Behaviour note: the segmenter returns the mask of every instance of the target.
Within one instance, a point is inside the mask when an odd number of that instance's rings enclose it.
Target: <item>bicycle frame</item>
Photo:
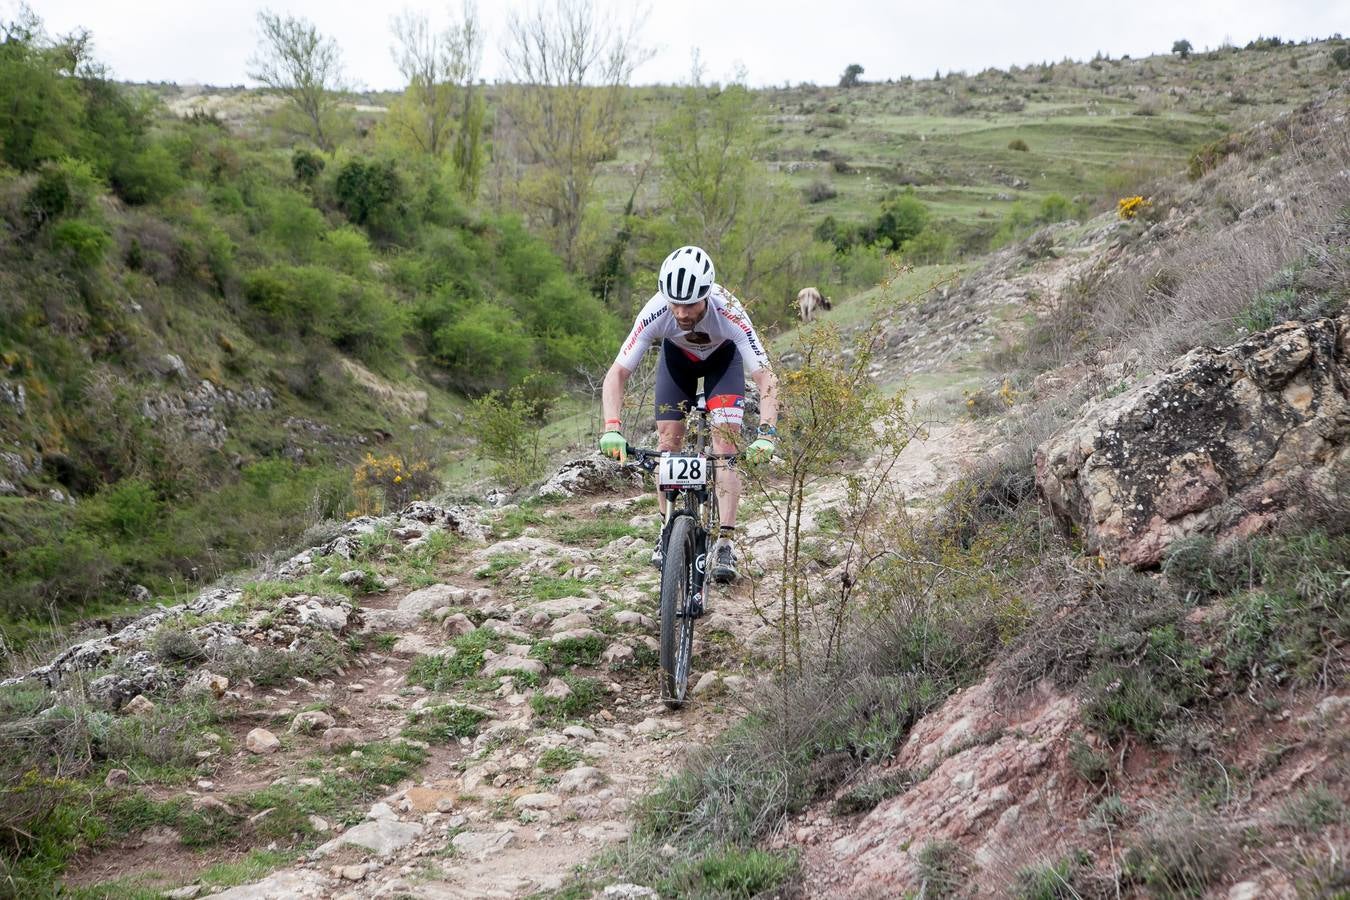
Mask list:
[[[711,425],[705,396],[700,392],[697,397],[695,408],[691,412],[692,423],[687,441],[692,452],[709,460],[708,480],[702,488],[684,487],[665,491],[666,511],[661,537],[662,545],[666,546],[673,523],[677,516],[688,515],[693,517],[697,526],[695,533],[695,565],[693,591],[693,617],[701,616],[704,601],[711,538],[717,534],[720,518],[716,492],[718,471],[722,464],[736,458],[738,454],[716,454],[708,452],[711,439]],[[629,452],[640,456],[645,460],[662,455],[629,447]]]

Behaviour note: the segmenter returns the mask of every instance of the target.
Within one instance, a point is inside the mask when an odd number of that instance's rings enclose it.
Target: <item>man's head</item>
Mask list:
[[[672,307],[687,305],[702,306],[710,294],[715,279],[715,270],[711,259],[705,251],[695,246],[685,246],[674,251],[663,262],[658,277],[658,288],[661,294]]]

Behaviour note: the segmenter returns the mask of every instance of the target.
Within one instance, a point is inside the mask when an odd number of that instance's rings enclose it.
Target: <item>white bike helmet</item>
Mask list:
[[[692,304],[707,298],[714,283],[715,271],[712,260],[704,250],[695,246],[684,246],[671,253],[663,262],[658,279],[658,285],[661,295],[669,302],[682,305]]]

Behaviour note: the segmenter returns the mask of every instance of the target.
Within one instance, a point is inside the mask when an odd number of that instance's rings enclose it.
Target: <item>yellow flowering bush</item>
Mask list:
[[[368,452],[353,474],[353,495],[356,502],[350,516],[379,515],[402,508],[415,500],[424,499],[430,495],[436,484],[427,461],[419,461],[410,463],[398,455],[389,454],[379,458]]]
[[[1120,198],[1118,201],[1117,210],[1119,218],[1123,220],[1129,220],[1135,218],[1137,214],[1150,205],[1150,200],[1142,196],[1137,195],[1132,197]]]

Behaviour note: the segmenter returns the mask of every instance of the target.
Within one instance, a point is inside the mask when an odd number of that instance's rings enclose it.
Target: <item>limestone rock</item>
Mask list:
[[[126,769],[110,769],[105,778],[105,786],[110,788],[128,784],[129,780],[129,773]]]
[[[218,699],[224,695],[229,686],[229,681],[226,677],[215,674],[205,669],[200,669],[184,685],[184,695],[191,697],[213,697]]]
[[[220,893],[212,895],[215,900],[296,900],[329,897],[332,893],[324,876],[316,872],[299,869],[289,869],[274,873],[261,881],[228,889]]]
[[[491,676],[506,672],[519,670],[542,676],[545,669],[544,664],[539,660],[523,656],[501,655],[487,661],[482,673],[485,676]]]
[[[248,733],[245,740],[245,748],[250,752],[256,754],[269,754],[280,750],[280,740],[270,731],[260,728],[255,728]]]
[[[1337,318],[1284,323],[1224,349],[1200,347],[1125,393],[1093,405],[1072,424],[1036,449],[1036,485],[1054,517],[1083,529],[1089,550],[1137,567],[1155,566],[1174,542],[1189,535],[1244,536],[1269,528],[1305,492],[1331,494],[1350,463],[1350,313]]]
[[[476,627],[470,619],[464,613],[456,613],[446,617],[442,624],[447,636],[451,637],[455,637],[472,632]]]
[[[328,713],[318,710],[312,710],[299,713],[294,717],[289,728],[291,733],[302,732],[306,733],[323,729],[329,729],[335,725],[335,719]]]
[[[128,702],[122,711],[125,714],[136,716],[145,716],[152,715],[156,710],[156,705],[142,694],[138,694]]]
[[[565,772],[559,780],[557,786],[558,790],[564,794],[576,794],[590,791],[600,786],[604,781],[604,775],[600,769],[588,766],[579,766]]]
[[[562,499],[591,494],[614,491],[625,487],[640,488],[642,484],[641,471],[635,466],[622,464],[597,454],[564,463],[537,491],[539,497],[549,499]]]
[[[356,728],[330,727],[324,733],[321,740],[321,745],[325,751],[331,752],[362,743],[361,732]]]
[[[403,822],[396,819],[383,818],[364,821],[314,850],[315,856],[327,856],[346,844],[363,847],[381,856],[388,856],[415,840],[423,832],[423,826],[418,823]]]
[[[561,798],[555,794],[542,792],[526,794],[517,797],[514,803],[515,808],[523,810],[539,810],[554,809],[561,805]]]
[[[437,609],[465,603],[468,598],[468,591],[448,584],[436,584],[411,592],[400,601],[398,611],[418,615]]]
[[[455,850],[467,856],[480,860],[507,847],[514,841],[515,835],[510,829],[492,832],[481,832],[467,831],[457,834],[452,838],[451,843]]]

